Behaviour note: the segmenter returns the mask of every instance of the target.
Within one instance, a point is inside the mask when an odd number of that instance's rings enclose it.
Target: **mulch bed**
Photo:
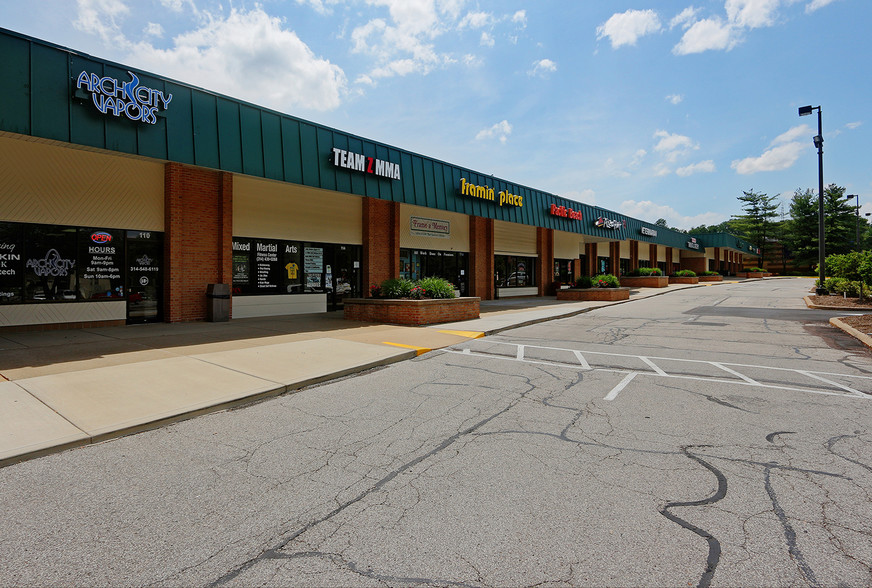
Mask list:
[[[836,295],[824,296],[810,295],[809,298],[813,304],[828,307],[837,307],[842,308],[846,311],[872,311],[872,297],[866,297],[862,302],[857,298],[846,298]],[[839,320],[863,333],[872,333],[872,314],[865,314],[858,316],[851,316],[839,317]]]

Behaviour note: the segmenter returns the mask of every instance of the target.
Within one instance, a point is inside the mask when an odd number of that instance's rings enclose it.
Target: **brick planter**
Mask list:
[[[668,286],[669,280],[668,276],[623,276],[619,279],[622,286],[637,288],[642,287],[659,288],[664,288]]]
[[[668,280],[670,284],[698,284],[700,280],[699,276],[693,277],[687,277],[669,276]]]
[[[700,282],[719,282],[723,281],[723,276],[717,275],[719,276],[698,276],[699,283]]]
[[[557,300],[570,301],[613,301],[628,300],[630,287],[620,287],[618,288],[600,288],[578,289],[571,289],[559,290],[557,293]]]
[[[771,276],[771,273],[763,272],[746,272],[746,277],[751,278],[762,278]]]
[[[403,299],[344,299],[344,318],[348,320],[417,326],[474,319],[480,317],[480,297],[463,297],[462,298],[446,299],[411,300]]]

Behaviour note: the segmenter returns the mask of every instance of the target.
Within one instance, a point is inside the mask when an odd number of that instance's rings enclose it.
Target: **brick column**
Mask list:
[[[673,272],[673,247],[665,247],[665,258],[666,270],[665,274],[668,275]]]
[[[586,275],[591,276],[596,275],[597,271],[598,243],[594,242],[595,243],[586,243],[585,246],[587,265],[585,269]]]
[[[713,255],[714,257],[714,266],[713,270],[719,272],[720,270],[720,262],[721,252],[720,248],[716,247],[715,246]]]
[[[611,241],[609,245],[610,273],[616,276],[619,276],[620,264],[620,241]]]
[[[210,283],[232,283],[232,174],[219,172],[168,162],[165,167],[164,308],[165,321],[172,322],[205,320],[207,312],[206,286]]]
[[[538,258],[537,272],[538,296],[546,296],[553,281],[554,250],[553,243],[553,229],[540,227],[536,227],[537,254]]]
[[[399,277],[400,239],[399,223],[400,219],[400,203],[394,202],[364,196],[362,214],[363,231],[362,272],[364,295],[370,297],[370,287],[379,284],[385,280]]]
[[[479,297],[483,300],[492,300],[495,296],[494,271],[494,220],[482,217],[469,216],[469,246],[470,250],[469,261],[469,276],[470,296]]]

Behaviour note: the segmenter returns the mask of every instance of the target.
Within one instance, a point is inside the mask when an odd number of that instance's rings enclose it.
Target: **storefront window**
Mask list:
[[[572,260],[568,259],[554,259],[554,269],[553,280],[557,282],[568,283],[572,281]]]
[[[607,257],[597,257],[597,274],[605,274],[610,273],[610,259]]]
[[[619,262],[620,264],[620,276],[626,275],[630,273],[630,259],[625,258],[621,258]]]
[[[2,222],[0,226],[0,304],[112,300],[125,298],[125,230],[94,227],[89,228],[68,226]]]
[[[122,269],[124,264],[124,232],[119,230],[95,229],[79,229],[78,282],[78,298],[86,300],[120,298],[124,297],[124,282]]]
[[[0,304],[22,302],[23,290],[22,286],[24,269],[24,256],[23,247],[24,241],[22,225],[11,223],[0,223]]]
[[[439,277],[445,279],[454,285],[460,292],[462,297],[467,294],[468,274],[468,253],[447,251],[410,249],[403,247],[400,251],[400,277],[411,280],[416,280],[427,277]]]
[[[76,228],[52,225],[33,225],[26,228],[26,257],[24,275],[24,300],[30,302],[38,302],[60,300],[76,300],[76,276],[77,272],[76,235]]]
[[[536,286],[535,277],[535,269],[536,257],[527,257],[507,255],[496,255],[494,259],[495,261],[495,282],[497,287],[519,287]]]

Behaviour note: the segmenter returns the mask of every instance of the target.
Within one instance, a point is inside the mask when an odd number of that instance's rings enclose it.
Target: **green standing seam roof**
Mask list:
[[[5,91],[0,94],[0,130],[108,150],[426,207],[620,241],[631,239],[690,251],[688,235],[610,211],[574,201],[320,125],[189,85],[91,56],[0,28],[0,79],[4,79]],[[159,112],[154,125],[98,112],[86,91],[76,89],[76,78],[84,71],[126,82],[133,71],[141,85],[173,96],[168,108]],[[335,167],[332,162],[334,147],[400,165],[401,179],[397,180]],[[499,202],[459,195],[461,180],[523,197],[523,206],[499,206]],[[717,246],[746,252],[748,243],[726,234],[698,236],[702,247]],[[579,220],[550,214],[552,205],[582,212]],[[614,229],[593,226],[599,217],[618,222]],[[642,226],[657,232],[655,237],[641,234]]]

